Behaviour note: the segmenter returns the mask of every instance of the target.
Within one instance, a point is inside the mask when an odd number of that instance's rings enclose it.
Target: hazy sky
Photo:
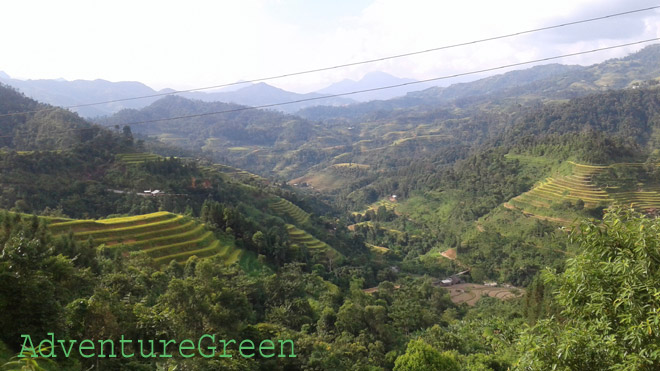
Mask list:
[[[352,62],[419,50],[657,5],[657,0],[564,0],[542,1],[518,0],[483,1],[399,0],[273,0],[201,1],[140,0],[84,1],[21,0],[3,2],[0,21],[0,70],[16,78],[106,79],[112,81],[140,81],[156,89],[168,87],[180,89],[214,85]],[[272,85],[299,92],[315,90],[345,78],[360,79],[366,72],[381,70],[400,77],[423,79],[656,37],[660,37],[660,13],[656,10],[546,32],[371,64],[271,81]],[[589,64],[631,53],[642,46],[565,59],[566,64]]]

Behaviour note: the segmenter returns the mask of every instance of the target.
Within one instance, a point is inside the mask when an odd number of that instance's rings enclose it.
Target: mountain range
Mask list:
[[[375,91],[352,95],[348,97],[332,97],[321,99],[325,96],[414,82],[415,80],[396,77],[382,72],[371,72],[358,81],[345,80],[331,85],[316,92],[301,94],[284,90],[263,82],[239,84],[212,91],[199,91],[177,94],[184,97],[209,102],[217,102],[232,103],[250,106],[264,106],[288,102],[294,103],[274,107],[272,108],[289,114],[305,108],[321,105],[328,106],[342,106],[364,101],[388,99],[428,87],[428,85],[414,85],[391,89]],[[61,79],[49,79],[23,80],[11,78],[7,73],[0,71],[0,82],[18,89],[29,97],[50,104],[69,108],[87,118],[111,115],[123,109],[138,109],[149,105],[168,93],[175,93],[173,89],[155,90],[140,82],[112,82],[104,80],[79,80],[69,81]],[[92,102],[108,102],[103,104],[93,105],[85,105]],[[141,99],[128,100],[134,97],[146,97]]]

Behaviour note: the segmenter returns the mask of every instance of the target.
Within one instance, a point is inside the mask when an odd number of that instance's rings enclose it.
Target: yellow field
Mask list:
[[[241,251],[228,244],[224,244],[215,237],[211,231],[207,231],[203,225],[188,217],[167,212],[158,212],[144,215],[97,220],[74,220],[49,224],[49,229],[56,237],[72,232],[75,240],[80,241],[86,241],[91,240],[97,246],[102,244],[111,248],[121,246],[145,252],[154,259],[156,263],[162,264],[174,260],[178,262],[184,262],[193,255],[201,258],[215,256],[224,256],[228,265],[240,257]]]

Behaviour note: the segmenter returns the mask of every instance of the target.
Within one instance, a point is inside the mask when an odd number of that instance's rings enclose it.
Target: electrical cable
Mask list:
[[[659,9],[659,5],[650,7],[638,9],[570,22],[506,34],[460,43],[422,50],[367,60],[313,69],[242,81],[211,86],[147,95],[74,105],[66,106],[61,108],[69,109],[86,107],[104,104],[159,97],[220,88],[237,85],[260,82],[313,73],[371,63],[422,54],[437,51],[502,39],[543,31],[580,24],[622,16],[636,13]],[[0,116],[2,117],[60,109],[58,107],[45,109],[2,114]],[[430,79],[431,82],[436,79]]]

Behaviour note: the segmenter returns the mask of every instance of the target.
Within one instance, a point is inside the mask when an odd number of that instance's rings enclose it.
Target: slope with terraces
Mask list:
[[[278,197],[278,198],[269,201],[269,207],[277,214],[281,216],[287,215],[292,219],[299,225],[303,225],[308,223],[310,219],[310,215],[306,212],[296,205],[287,200]]]
[[[96,245],[104,244],[109,247],[125,246],[135,250],[145,251],[157,264],[165,264],[171,261],[184,262],[193,255],[201,258],[219,255],[225,258],[227,263],[231,264],[239,259],[241,251],[228,244],[221,243],[211,232],[206,230],[203,225],[188,217],[167,212],[159,212],[150,214],[128,217],[99,220],[75,220],[50,224],[49,229],[56,236],[64,235],[72,231],[74,240],[81,241],[91,240]]]
[[[631,206],[641,211],[648,211],[654,209],[660,209],[660,186],[650,186],[638,183],[634,190],[622,190],[616,187],[609,187],[601,188],[593,182],[593,177],[605,173],[608,169],[616,167],[641,167],[642,163],[622,163],[605,166],[599,165],[587,165],[570,162],[570,175],[556,175],[546,179],[530,190],[510,200],[508,204],[529,214],[546,215],[552,214],[551,208],[555,205],[567,202],[576,203],[581,200],[586,208],[616,204]]]
[[[304,246],[313,254],[322,253],[335,259],[340,259],[344,256],[339,252],[324,242],[319,240],[307,232],[291,224],[286,224],[286,227],[289,238],[294,246],[300,247]]]

